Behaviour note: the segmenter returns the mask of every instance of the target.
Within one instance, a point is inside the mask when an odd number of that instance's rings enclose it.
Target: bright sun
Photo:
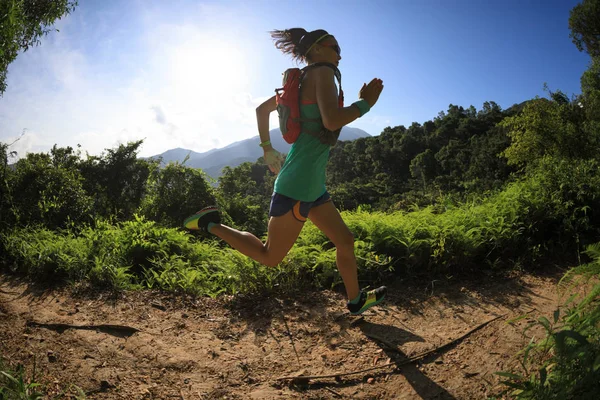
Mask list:
[[[218,98],[225,94],[230,94],[234,92],[243,90],[248,78],[245,76],[244,59],[242,52],[232,43],[217,39],[204,38],[185,43],[175,49],[170,60],[170,76],[171,82],[179,96],[197,95],[209,96],[213,98]]]

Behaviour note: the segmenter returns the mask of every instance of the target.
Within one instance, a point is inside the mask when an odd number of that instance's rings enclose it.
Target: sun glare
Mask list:
[[[201,39],[181,46],[174,50],[174,54],[170,61],[170,79],[178,96],[203,96],[215,99],[234,92],[243,90],[247,80],[243,66],[243,54],[234,44],[216,39],[207,40]]]

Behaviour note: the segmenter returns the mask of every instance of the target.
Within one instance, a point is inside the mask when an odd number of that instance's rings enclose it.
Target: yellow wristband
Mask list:
[[[269,140],[264,142],[263,142],[259,144],[260,147],[264,147],[270,145],[271,145],[271,141]]]

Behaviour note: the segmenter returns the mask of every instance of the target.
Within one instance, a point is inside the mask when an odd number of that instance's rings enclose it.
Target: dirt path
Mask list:
[[[477,282],[396,283],[392,285],[386,306],[366,313],[362,319],[345,315],[343,296],[331,291],[311,293],[296,298],[192,300],[150,292],[125,294],[111,299],[107,294],[79,293],[63,290],[44,291],[6,277],[0,278],[0,354],[12,363],[23,362],[30,370],[35,357],[40,381],[51,389],[50,395],[60,393],[73,383],[86,391],[90,399],[446,399],[482,399],[498,391],[498,378],[493,373],[516,366],[515,355],[539,330],[530,330],[526,338],[522,333],[526,320],[510,325],[507,320],[526,313],[532,318],[551,314],[560,302],[553,278],[525,275],[517,277],[480,277]],[[311,380],[308,384],[276,381],[279,377],[296,374],[319,375],[355,371],[388,362],[393,365],[370,372],[342,377]],[[450,342],[476,326],[499,315],[504,316],[440,352],[408,365],[395,366],[407,358]],[[38,324],[121,325],[136,328],[137,332],[105,327],[101,329],[71,329],[58,325],[45,327]]]

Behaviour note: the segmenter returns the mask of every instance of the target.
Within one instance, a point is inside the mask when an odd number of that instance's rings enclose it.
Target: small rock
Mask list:
[[[58,359],[52,350],[48,350],[47,355],[49,361],[52,362],[54,362]]]
[[[367,379],[367,383],[369,384],[373,384],[375,381],[376,380],[372,377],[371,377]]]

